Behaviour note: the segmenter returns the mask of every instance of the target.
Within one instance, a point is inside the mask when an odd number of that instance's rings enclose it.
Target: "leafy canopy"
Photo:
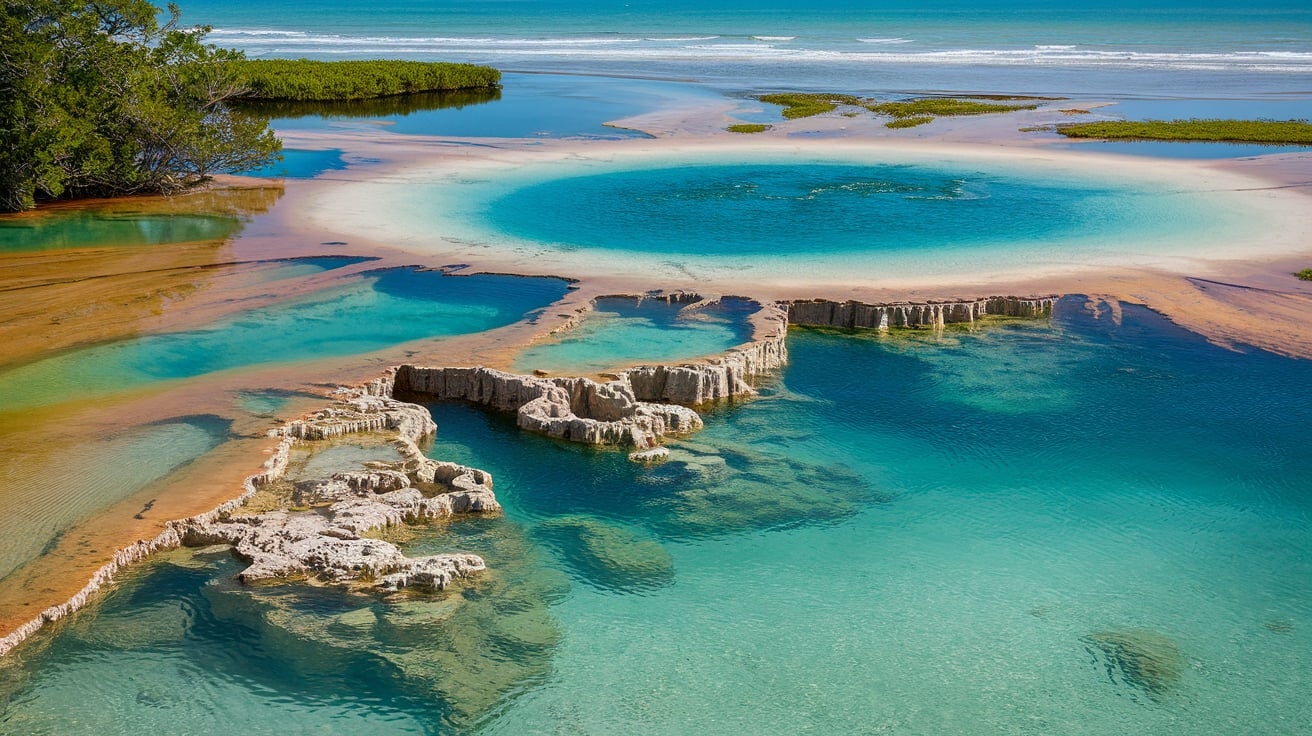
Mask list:
[[[268,128],[268,119],[235,109],[227,103],[244,91],[234,69],[242,54],[203,43],[208,27],[179,28],[179,9],[171,4],[167,23],[158,22],[159,9],[144,0],[0,0],[0,129],[0,212],[30,208],[39,200],[179,191],[220,172],[238,172],[265,165],[276,157],[282,146]]]

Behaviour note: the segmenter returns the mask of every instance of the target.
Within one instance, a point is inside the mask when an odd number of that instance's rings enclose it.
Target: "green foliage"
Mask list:
[[[910,118],[928,116],[965,116],[1035,109],[1038,104],[1025,104],[1021,105],[988,103],[968,99],[946,98],[923,98],[896,102],[876,103],[864,105],[872,112],[896,118]]]
[[[885,123],[885,127],[891,129],[910,128],[929,123],[935,119],[931,116],[922,116],[920,117],[896,118]]]
[[[725,129],[729,132],[744,134],[759,133],[770,129],[772,127],[767,124],[744,123],[742,124],[734,124],[730,125]]]
[[[1294,275],[1301,280],[1308,281],[1312,281],[1312,268],[1307,268],[1295,273]]]
[[[832,111],[840,104],[851,105],[863,105],[863,100],[852,95],[823,93],[779,93],[763,95],[758,98],[762,102],[784,106],[783,117],[787,119],[794,119],[808,117]]]
[[[288,100],[292,101],[327,100],[354,100],[424,92],[496,87],[500,80],[500,72],[493,68],[468,64],[390,60],[354,60],[330,62],[306,60],[263,59],[238,61],[234,64],[236,76],[244,89],[241,98],[252,100]]]
[[[978,99],[1005,100],[1043,100],[1060,98],[1046,98],[999,96],[984,96],[974,99],[942,98],[927,98],[881,103],[847,94],[821,93],[780,93],[759,96],[760,101],[784,106],[783,117],[787,119],[803,118],[833,111],[839,104],[861,107],[876,114],[895,118],[885,126],[891,128],[906,128],[927,123],[937,116],[954,116],[975,115],[1035,109],[1038,104],[999,104],[995,102],[982,102]],[[844,113],[854,117],[856,113]]]
[[[1312,125],[1306,120],[1289,120],[1285,121],[1255,120],[1190,119],[1167,121],[1109,121],[1058,125],[1055,131],[1069,137],[1133,140],[1200,141],[1227,142],[1248,142],[1272,144],[1312,144]]]
[[[215,172],[244,170],[269,163],[281,147],[267,127],[267,119],[232,110],[226,102],[239,90],[230,68],[241,55],[203,44],[205,28],[179,29],[177,7],[170,6],[171,20],[161,26],[156,18],[159,10],[144,0],[0,0],[0,136],[0,212],[31,208],[37,200],[174,191],[195,184]]]

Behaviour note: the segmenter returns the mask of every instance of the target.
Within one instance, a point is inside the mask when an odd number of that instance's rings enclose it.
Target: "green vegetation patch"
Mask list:
[[[746,123],[741,124],[735,124],[727,126],[726,130],[730,132],[744,134],[759,133],[770,129],[772,127],[768,124]]]
[[[205,44],[206,27],[182,28],[178,8],[171,4],[165,21],[159,8],[144,0],[25,2],[6,0],[0,19],[0,195],[0,212],[32,208],[38,201],[178,192],[205,180],[213,173],[246,171],[273,162],[282,147],[264,119],[228,105],[241,86],[232,73],[242,54]]]
[[[854,95],[826,93],[779,93],[775,94],[762,95],[758,99],[764,102],[783,106],[782,116],[787,119],[804,118],[832,111],[840,104],[847,105],[864,106],[866,101]]]
[[[1069,137],[1126,140],[1202,141],[1223,142],[1247,142],[1271,144],[1295,144],[1312,145],[1312,125],[1306,120],[1289,120],[1285,121],[1255,120],[1191,119],[1166,121],[1112,121],[1064,124],[1057,126],[1056,132]]]
[[[894,102],[866,104],[865,107],[876,114],[885,115],[895,118],[910,118],[928,116],[963,116],[1010,112],[1020,110],[1029,110],[1037,108],[1038,104],[1000,104],[967,99],[947,98],[923,98]]]
[[[921,117],[896,118],[885,123],[885,127],[892,129],[910,128],[929,123],[933,121],[935,117],[929,116],[919,116]]]
[[[1294,275],[1301,280],[1308,281],[1312,281],[1312,268],[1307,268],[1295,273]]]
[[[500,72],[493,68],[469,64],[391,60],[362,60],[328,61],[272,59],[234,61],[237,78],[245,91],[239,96],[245,100],[332,101],[364,99],[427,92],[496,87],[500,81]]]

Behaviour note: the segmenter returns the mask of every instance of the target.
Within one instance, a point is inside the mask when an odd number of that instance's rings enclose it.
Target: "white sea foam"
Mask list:
[[[1312,52],[1273,49],[1223,52],[1150,51],[1092,48],[1061,44],[1046,44],[1023,48],[968,48],[929,50],[885,50],[870,47],[903,45],[913,41],[901,37],[865,38],[849,41],[817,40],[813,43],[788,43],[797,37],[775,36],[728,37],[718,36],[567,35],[535,37],[499,36],[357,36],[257,29],[215,29],[208,41],[238,48],[254,54],[358,54],[378,52],[406,54],[441,54],[454,57],[577,58],[587,59],[695,61],[699,59],[759,61],[828,62],[868,65],[946,65],[1086,67],[1196,71],[1236,71],[1278,74],[1312,74]]]

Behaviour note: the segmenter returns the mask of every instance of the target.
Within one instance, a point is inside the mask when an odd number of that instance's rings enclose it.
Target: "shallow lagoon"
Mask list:
[[[487,579],[424,609],[292,586],[241,591],[229,581],[236,568],[224,555],[157,562],[61,631],[9,657],[1,725],[24,733],[125,733],[153,727],[202,730],[216,718],[264,733],[611,733],[1037,733],[1298,732],[1312,717],[1302,686],[1312,675],[1303,653],[1312,647],[1312,499],[1300,464],[1312,421],[1306,394],[1312,363],[1217,348],[1141,308],[1125,307],[1123,320],[1099,319],[1069,298],[1049,322],[1006,322],[983,330],[889,336],[794,333],[790,365],[758,400],[722,407],[665,465],[640,468],[622,455],[524,435],[509,420],[460,405],[434,406],[440,434],[432,454],[491,470],[507,516],[432,527],[405,541],[413,551],[465,549],[487,555],[494,571]],[[1155,673],[1100,649],[1100,632],[1148,630],[1179,656]]]
[[[543,371],[582,375],[643,363],[668,363],[714,355],[746,342],[751,338],[751,329],[746,319],[758,307],[751,301],[730,299],[688,311],[688,303],[672,303],[659,299],[602,298],[575,328],[526,349],[515,359],[514,369],[522,372]]]
[[[255,365],[367,353],[412,340],[480,332],[520,321],[529,311],[547,306],[564,295],[567,283],[558,279],[488,275],[448,276],[438,272],[407,269],[392,269],[371,273],[322,292],[265,308],[242,312],[197,330],[150,335],[67,351],[45,359],[0,372],[0,391],[5,397],[0,413],[60,402],[76,395],[77,400],[219,371]]]
[[[569,138],[612,139],[649,137],[638,131],[609,126],[604,124],[659,109],[721,100],[719,93],[699,86],[661,81],[565,75],[510,73],[503,74],[502,89],[490,91],[473,90],[423,95],[410,99],[368,101],[257,108],[274,115],[273,124],[277,130],[342,131],[368,132],[377,130],[408,135],[490,138]]]
[[[1111,168],[1072,154],[1048,162],[1001,162],[983,155],[936,154],[874,147],[845,149],[842,154],[768,149],[671,151],[658,160],[642,153],[608,152],[586,160],[533,159],[529,162],[452,171],[435,183],[431,171],[415,172],[413,182],[361,184],[324,200],[349,232],[380,233],[416,249],[463,247],[470,257],[492,254],[518,262],[535,257],[557,272],[649,273],[732,279],[729,274],[745,270],[758,279],[813,277],[817,280],[983,278],[1029,273],[1067,273],[1080,266],[1140,264],[1162,266],[1207,255],[1235,256],[1236,241],[1251,250],[1279,238],[1252,236],[1279,203],[1268,197],[1215,190],[1243,184],[1201,182],[1143,170],[1142,176],[1113,178]],[[382,220],[369,205],[389,201],[397,215]]]
[[[20,252],[113,246],[141,246],[224,239],[237,233],[242,227],[241,219],[233,216],[194,214],[157,214],[105,211],[93,208],[81,209],[64,209],[18,216],[0,217],[0,254]]]

